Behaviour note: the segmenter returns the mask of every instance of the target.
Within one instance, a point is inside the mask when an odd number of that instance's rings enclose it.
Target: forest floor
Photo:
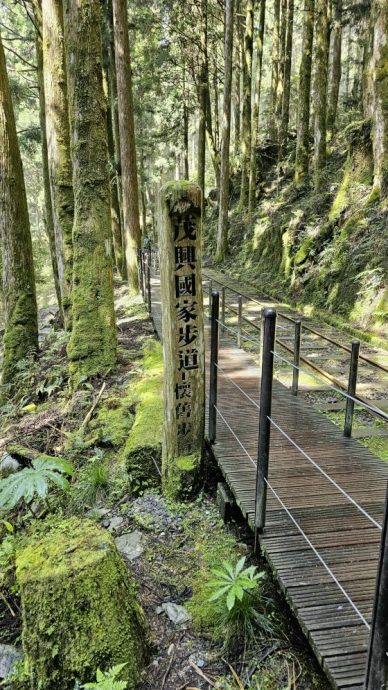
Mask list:
[[[133,483],[120,459],[138,412],[131,391],[144,374],[143,352],[145,344],[155,342],[152,326],[138,297],[128,301],[124,286],[116,286],[116,303],[119,349],[118,367],[107,376],[83,383],[76,393],[69,393],[66,356],[67,335],[53,328],[53,309],[40,313],[41,349],[38,361],[23,362],[19,370],[24,394],[0,409],[0,456],[16,442],[38,452],[71,459],[77,474],[66,497],[55,492],[50,499],[51,510],[61,519],[71,514],[90,517],[110,531],[137,585],[140,600],[149,621],[151,648],[150,661],[138,690],[178,690],[219,688],[223,690],[327,690],[327,683],[263,561],[253,555],[251,535],[237,512],[227,525],[220,520],[215,498],[217,475],[209,457],[206,482],[196,502],[188,504],[170,504],[163,498],[157,472]],[[256,599],[262,622],[249,637],[237,629],[226,627],[219,604],[209,602],[211,570],[224,562],[235,564],[242,556],[266,574]],[[21,617],[17,592],[10,587],[2,590],[0,601],[0,644],[11,644],[20,647]],[[35,519],[20,507],[8,519],[13,524],[15,540]],[[84,423],[104,384],[103,392],[85,428]],[[34,505],[39,520],[45,518],[46,508]],[[0,541],[0,579],[5,557]],[[24,686],[10,683],[8,689]]]

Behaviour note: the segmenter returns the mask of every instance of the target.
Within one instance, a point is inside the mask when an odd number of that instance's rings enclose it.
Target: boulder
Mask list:
[[[109,533],[88,519],[71,518],[58,523],[51,522],[41,523],[18,547],[16,557],[16,575],[21,597],[23,620],[23,645],[31,680],[31,690],[74,690],[75,680],[90,681],[95,678],[97,668],[106,669],[121,663],[126,663],[123,675],[130,689],[135,687],[146,656],[146,621],[135,594],[134,585]]]

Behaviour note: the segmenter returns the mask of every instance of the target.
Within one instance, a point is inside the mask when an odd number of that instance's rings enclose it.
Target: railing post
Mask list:
[[[208,437],[211,444],[215,443],[216,435],[216,411],[215,407],[217,403],[217,389],[218,371],[217,367],[218,363],[219,333],[219,293],[215,291],[212,293],[211,308],[211,345],[210,364],[209,387],[209,422]]]
[[[213,282],[211,278],[209,281],[209,293],[208,291],[209,299],[208,303],[209,313],[209,318],[211,314],[211,308],[212,296],[213,286],[212,288]]]
[[[223,327],[225,324],[225,288],[226,287],[222,286],[221,291],[221,321],[222,327],[221,325],[221,330],[223,333],[225,329]]]
[[[301,322],[300,318],[295,320],[294,343],[294,359],[293,363],[294,365],[293,369],[292,384],[292,393],[295,397],[298,393],[299,376],[300,356],[301,330]]]
[[[147,308],[150,315],[151,313],[151,249],[148,249],[147,254]]]
[[[353,340],[351,344],[351,353],[349,373],[347,394],[354,398],[356,394],[357,379],[360,344],[360,340]],[[346,401],[345,420],[344,425],[344,436],[350,438],[352,431],[354,408],[354,400],[347,398]]]
[[[387,488],[385,514],[381,542],[380,558],[377,579],[372,622],[371,625],[369,648],[365,681],[365,690],[385,690],[388,686],[388,483]]]
[[[263,309],[262,320],[262,331],[263,335],[262,344],[260,395],[259,430],[256,485],[255,516],[255,549],[257,546],[258,534],[264,531],[265,524],[266,508],[268,468],[271,424],[269,419],[271,412],[273,373],[276,318],[276,310],[269,308]]]
[[[147,289],[146,284],[147,286],[146,280],[147,282],[146,261],[146,250],[142,248],[142,267],[143,283],[142,287],[143,299],[145,303],[146,301],[146,293]]]
[[[238,327],[237,344],[238,348],[241,348],[241,340],[242,320],[242,297],[240,294],[238,297]]]
[[[141,248],[139,249],[138,250],[138,257],[139,277],[139,282],[141,293],[144,300],[144,287],[143,266],[143,253]]]

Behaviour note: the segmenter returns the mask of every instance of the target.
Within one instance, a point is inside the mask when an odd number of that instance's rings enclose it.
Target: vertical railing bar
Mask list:
[[[300,351],[301,339],[301,319],[295,319],[294,342],[294,359],[293,363],[294,365],[293,369],[292,382],[292,394],[296,397],[298,393],[299,381]]]
[[[216,435],[216,415],[217,395],[218,371],[217,367],[218,363],[219,337],[219,293],[215,291],[212,293],[211,308],[211,342],[210,363],[209,386],[209,422],[208,437],[211,444],[215,443]]]
[[[240,294],[238,297],[238,326],[237,331],[238,329],[237,344],[238,348],[241,348],[241,341],[242,321],[242,297]]]
[[[209,298],[208,303],[209,317],[210,319],[211,311],[212,294],[213,290],[213,283],[212,279],[209,279],[209,290],[208,294]]]
[[[262,347],[260,393],[259,431],[255,501],[255,550],[257,550],[258,542],[258,535],[263,532],[265,525],[267,490],[267,486],[270,440],[270,431],[271,425],[270,421],[272,397],[273,372],[276,319],[276,310],[267,307],[262,313],[262,328],[263,336]]]
[[[388,482],[387,484],[385,513],[381,541],[380,556],[377,577],[375,595],[367,661],[364,690],[385,690],[388,686],[388,568]]]
[[[358,367],[360,344],[360,340],[353,340],[351,344],[351,353],[349,370],[348,385],[347,394],[353,398],[354,398],[356,394]],[[344,437],[350,437],[352,432],[354,409],[354,400],[348,397],[346,401],[344,428]]]
[[[226,287],[222,286],[221,291],[221,322],[222,326],[221,327],[221,332],[224,332],[225,329],[223,327],[225,324],[225,288]]]

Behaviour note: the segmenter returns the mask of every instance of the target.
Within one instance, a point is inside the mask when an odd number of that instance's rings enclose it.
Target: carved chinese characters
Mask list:
[[[165,402],[165,419],[163,461],[163,478],[168,491],[176,495],[191,492],[198,477],[202,453],[204,426],[204,347],[202,289],[200,269],[201,257],[201,201],[199,188],[195,185],[174,182],[163,186],[161,203],[163,215],[160,241],[161,285],[165,374],[164,398]]]

